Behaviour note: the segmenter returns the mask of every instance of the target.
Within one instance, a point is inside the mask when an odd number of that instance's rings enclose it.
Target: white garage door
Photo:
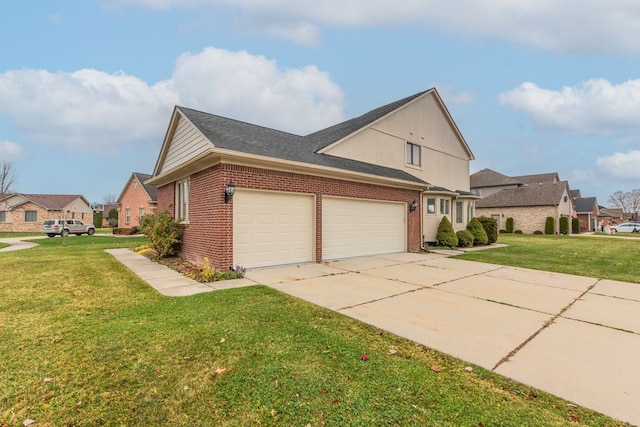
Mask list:
[[[341,198],[324,197],[322,201],[322,231],[323,259],[334,259],[348,257],[373,255],[406,251],[406,236],[407,232],[405,223],[406,213],[406,205],[402,203],[397,203]]]
[[[233,201],[233,231],[234,265],[239,264],[246,267],[256,267],[313,261],[315,204],[313,196],[288,193],[264,192],[237,189]]]

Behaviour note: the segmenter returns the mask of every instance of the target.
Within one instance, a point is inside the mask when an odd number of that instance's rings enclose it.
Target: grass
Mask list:
[[[506,243],[507,247],[465,253],[457,258],[469,260],[543,270],[584,276],[640,283],[640,264],[636,261],[640,252],[640,241],[636,240],[611,237],[529,235],[528,235],[500,234],[497,243]]]
[[[59,238],[40,240],[37,248],[0,254],[0,425],[16,426],[31,418],[41,425],[312,426],[426,425],[431,426],[487,425],[516,426],[615,426],[624,424],[476,367],[469,373],[464,362],[263,286],[226,290],[180,298],[163,297],[105,252],[105,248],[141,245],[145,239],[92,236],[70,236],[63,247]]]

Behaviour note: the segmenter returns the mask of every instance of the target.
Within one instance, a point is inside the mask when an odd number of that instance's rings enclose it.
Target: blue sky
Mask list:
[[[10,160],[18,176],[14,191],[26,193],[82,194],[91,202],[102,202],[109,196],[118,196],[132,171],[151,173],[175,104],[304,135],[433,86],[437,88],[475,156],[472,172],[488,167],[506,175],[557,172],[584,196],[596,196],[602,206],[614,191],[640,188],[640,24],[640,2],[579,0],[520,2],[501,0],[326,0],[322,2],[298,0],[61,0],[6,3],[0,16],[0,160]]]

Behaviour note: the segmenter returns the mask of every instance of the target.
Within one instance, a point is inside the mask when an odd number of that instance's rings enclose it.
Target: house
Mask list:
[[[605,226],[616,225],[625,222],[625,218],[622,208],[612,208],[608,207],[598,206],[598,224]]]
[[[477,197],[469,192],[469,163],[473,154],[435,89],[430,89],[377,108],[360,116],[304,136],[300,136],[183,107],[175,107],[152,176],[146,183],[158,186],[158,210],[166,210],[185,224],[181,256],[200,264],[206,256],[214,267],[224,269],[237,265],[254,267],[329,260],[350,257],[402,252],[419,252],[426,242],[435,242],[438,224],[446,215],[457,229],[463,229],[474,214],[474,203]]]
[[[560,217],[571,217],[573,205],[570,195],[571,191],[567,181],[561,181],[557,173],[550,173],[509,177],[488,169],[484,169],[471,175],[470,179],[471,191],[483,198],[476,202],[476,215],[491,217],[497,220],[499,229],[506,229],[506,218],[514,218],[514,230],[520,230],[524,233],[545,232],[546,217],[554,217],[555,233],[559,232]]]
[[[0,231],[15,232],[38,232],[42,230],[42,226],[45,219],[58,218],[78,219],[88,224],[93,223],[93,212],[89,203],[82,195],[29,194],[13,193],[0,197]]]
[[[118,212],[118,227],[123,228],[131,228],[139,226],[140,220],[146,214],[152,214],[156,212],[157,206],[157,187],[153,185],[145,184],[145,181],[152,177],[148,174],[134,172],[129,178],[117,200]]]
[[[596,197],[582,197],[574,199],[574,205],[577,216],[580,222],[580,232],[591,231],[597,231],[598,225],[598,220],[599,212]]]

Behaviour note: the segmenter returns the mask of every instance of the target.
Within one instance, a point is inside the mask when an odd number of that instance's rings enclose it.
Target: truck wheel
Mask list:
[[[90,236],[94,234],[95,234],[95,229],[92,228],[88,230],[87,233]]]
[[[61,234],[63,236],[61,237],[65,237],[69,236],[69,231],[68,229],[64,229]]]

